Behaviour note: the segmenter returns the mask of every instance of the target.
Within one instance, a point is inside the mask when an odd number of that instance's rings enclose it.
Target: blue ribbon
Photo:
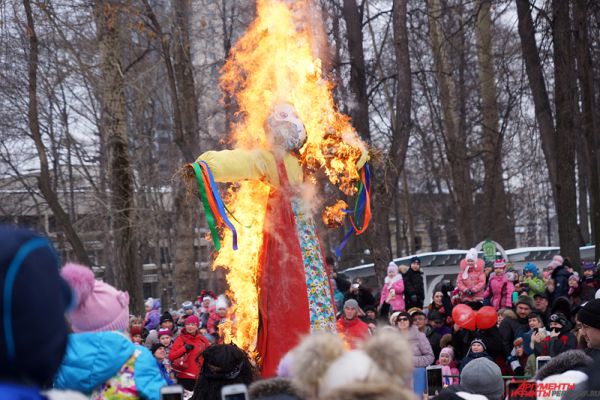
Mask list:
[[[237,232],[234,226],[228,218],[225,209],[212,173],[207,163],[203,161],[198,161],[205,166],[208,173],[209,181],[213,195],[219,211],[225,223],[229,228],[232,232],[233,240],[233,249],[236,250],[238,249],[237,240]]]
[[[349,239],[352,235],[355,232],[354,227],[350,227],[350,228],[339,245],[335,248],[336,257],[341,258],[341,252],[342,250],[346,245]]]
[[[368,164],[364,164],[365,175],[364,190],[359,194],[358,203],[354,210],[350,210],[348,209],[342,211],[347,214],[352,214],[356,217],[361,214],[366,204],[367,192],[371,193],[371,183],[370,170]],[[346,246],[347,242],[355,231],[354,227],[352,225],[349,230],[345,234],[341,242],[335,249],[336,256],[340,259],[342,249]],[[361,229],[360,227],[357,229]]]

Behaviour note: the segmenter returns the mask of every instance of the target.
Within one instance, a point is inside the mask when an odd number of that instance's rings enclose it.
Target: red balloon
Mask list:
[[[488,329],[496,325],[497,321],[497,313],[494,307],[489,306],[485,306],[476,312],[476,325],[478,329]]]
[[[475,330],[476,324],[476,315],[474,311],[468,306],[464,304],[459,304],[453,308],[452,313],[452,317],[455,323],[460,327],[471,331]]]

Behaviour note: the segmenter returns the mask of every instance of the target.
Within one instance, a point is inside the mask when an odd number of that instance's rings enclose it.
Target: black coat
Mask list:
[[[461,362],[459,366],[459,371],[462,371],[465,366],[471,361],[475,359],[482,358],[486,358],[490,360],[490,361],[494,361],[492,357],[490,357],[486,351],[482,351],[484,352],[478,353],[469,352]]]
[[[567,271],[565,267],[561,265],[555,268],[552,272],[551,276],[555,284],[555,288],[552,294],[552,301],[560,297],[564,297],[568,296],[568,292],[569,288],[568,283],[568,279],[571,274]]]
[[[423,305],[425,296],[424,289],[423,274],[420,270],[416,272],[411,268],[403,275],[404,285],[404,294],[406,306],[406,311],[414,307],[423,308]]]
[[[503,347],[504,357],[508,357],[514,346],[514,341],[519,333],[526,332],[530,329],[528,323],[528,318],[520,318],[514,319],[509,317],[505,317],[501,323],[499,328],[500,334],[502,338],[502,343]]]

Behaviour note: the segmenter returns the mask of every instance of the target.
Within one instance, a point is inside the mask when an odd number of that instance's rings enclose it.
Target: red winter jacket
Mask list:
[[[199,331],[194,335],[189,334],[184,328],[180,334],[176,339],[168,355],[169,360],[172,362],[182,356],[186,353],[185,345],[190,344],[194,346],[187,358],[187,368],[180,373],[176,372],[177,378],[192,379],[196,379],[200,373],[203,362],[202,353],[210,344],[206,338]]]
[[[351,348],[356,348],[356,345],[361,341],[367,338],[370,334],[368,325],[357,317],[351,320],[347,320],[343,315],[337,322],[337,329],[340,335],[342,335]]]

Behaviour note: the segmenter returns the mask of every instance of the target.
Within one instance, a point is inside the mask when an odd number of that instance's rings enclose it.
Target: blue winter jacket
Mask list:
[[[73,390],[89,394],[117,374],[136,349],[141,352],[134,365],[135,373],[134,377],[137,389],[141,399],[154,400],[160,400],[160,390],[166,383],[159,371],[154,358],[147,348],[133,344],[127,337],[118,332],[91,332],[89,333],[74,333],[69,335],[66,353],[60,368],[55,378],[55,388]]]

